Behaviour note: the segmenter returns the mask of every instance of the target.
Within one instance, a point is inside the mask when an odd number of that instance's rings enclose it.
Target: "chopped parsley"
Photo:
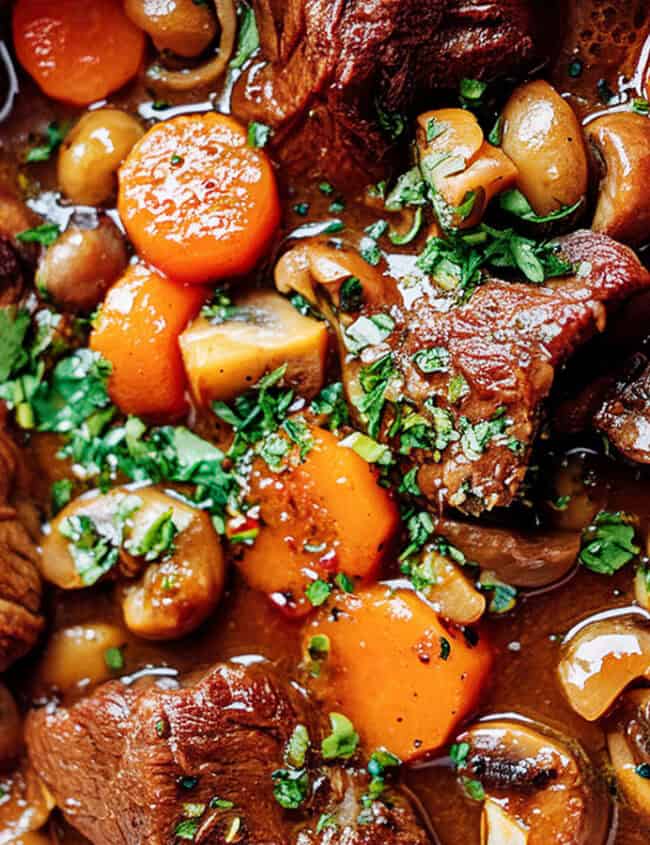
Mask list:
[[[315,607],[322,606],[328,599],[332,591],[332,586],[327,582],[321,579],[317,579],[317,580],[310,582],[305,591],[306,599]]]
[[[322,415],[327,418],[326,425],[332,431],[336,432],[344,425],[348,424],[349,420],[349,412],[347,404],[344,397],[344,391],[342,382],[335,382],[324,387],[317,397],[313,399],[310,408],[311,412],[317,415]]]
[[[360,397],[353,400],[365,423],[370,437],[376,439],[380,430],[383,412],[386,401],[386,394],[390,381],[396,373],[392,354],[388,353],[369,365],[360,369],[359,380],[363,393]]]
[[[33,147],[27,152],[26,159],[26,163],[36,163],[48,161],[64,140],[69,128],[67,123],[60,124],[56,122],[51,122],[47,128],[45,139],[42,144]]]
[[[449,368],[450,358],[448,350],[443,347],[433,347],[421,350],[414,354],[413,359],[418,368],[425,374],[440,373],[447,372]]]
[[[501,208],[525,221],[539,224],[551,222],[568,217],[580,208],[582,204],[582,198],[569,206],[564,205],[549,214],[541,216],[536,214],[529,202],[522,192],[517,189],[511,189],[500,194],[499,203]]]
[[[296,769],[302,768],[305,764],[306,756],[311,744],[308,730],[303,724],[297,724],[294,729],[287,743],[285,751],[285,760],[287,764]]]
[[[631,516],[622,512],[611,512],[601,511],[595,518],[591,524],[583,531],[583,542],[579,557],[580,562],[589,569],[599,574],[612,575],[628,563],[641,552],[640,547],[634,543],[635,535],[635,526]]]
[[[439,656],[441,660],[445,661],[449,658],[451,651],[451,646],[448,639],[442,635],[440,638],[440,647]]]
[[[230,67],[234,69],[241,69],[257,50],[260,45],[259,35],[256,20],[255,13],[252,6],[241,3],[238,8],[239,18],[239,26],[237,50],[234,57],[230,62]]]
[[[274,783],[273,792],[275,799],[279,805],[285,809],[297,809],[302,805],[306,798],[309,790],[309,780],[307,772],[303,769],[277,769],[272,774],[272,779]]]
[[[331,728],[331,733],[321,741],[321,752],[324,760],[349,759],[355,754],[359,743],[359,736],[350,720],[342,714],[335,712],[330,712],[329,717]]]
[[[363,288],[360,279],[355,276],[351,276],[342,283],[339,290],[339,306],[340,310],[346,313],[351,313],[360,310],[363,304]]]
[[[253,148],[262,148],[266,146],[270,139],[272,134],[271,128],[265,124],[253,121],[249,124],[247,136],[248,145]]]
[[[483,97],[487,88],[487,84],[483,81],[471,78],[463,78],[460,83],[459,90],[459,96],[461,104],[467,108],[474,108],[481,105]]]
[[[46,222],[36,227],[31,228],[17,234],[16,239],[23,243],[38,243],[46,247],[51,246],[60,236],[61,230],[58,224],[50,222]]]
[[[73,488],[73,484],[70,479],[64,478],[52,482],[50,494],[52,512],[54,516],[60,511],[71,501]]]
[[[179,531],[173,520],[173,509],[171,508],[158,516],[147,528],[143,536],[138,543],[126,543],[130,553],[138,557],[143,557],[147,561],[151,561],[170,557],[174,551],[174,540]]]
[[[112,671],[121,671],[125,666],[124,656],[121,648],[117,647],[108,647],[104,653],[104,660],[108,668]]]

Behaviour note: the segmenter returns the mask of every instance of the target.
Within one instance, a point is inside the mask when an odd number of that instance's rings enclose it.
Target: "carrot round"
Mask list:
[[[398,527],[399,515],[396,505],[387,490],[379,485],[374,470],[351,449],[340,445],[334,434],[312,426],[313,446],[303,462],[281,473],[273,473],[260,458],[253,466],[249,500],[260,505],[260,529],[254,544],[244,548],[238,565],[250,586],[268,594],[291,615],[300,615],[313,609],[304,592],[316,577],[327,582],[340,573],[367,582],[375,578],[386,550]]]
[[[102,99],[128,82],[137,73],[142,61],[145,47],[145,35],[127,17],[119,0],[17,0],[13,15],[13,34],[16,53],[21,64],[48,96],[74,105],[83,106]]]
[[[280,208],[274,172],[264,151],[248,146],[246,130],[232,118],[216,113],[181,116],[154,126],[132,150],[120,171],[119,211],[130,238],[141,255],[171,278],[183,282],[199,283],[243,274],[250,271],[265,251],[280,219]]]
[[[337,596],[334,614],[329,607],[304,628],[304,645],[307,653],[311,644],[319,643],[320,672],[313,685],[331,709],[345,713],[352,720],[367,748],[385,747],[405,761],[412,760],[440,748],[446,743],[456,727],[476,707],[478,696],[491,668],[491,649],[482,634],[476,642],[458,630],[443,626],[434,610],[413,592],[376,585],[352,595]],[[316,635],[325,635],[328,639],[312,640]],[[323,652],[323,643],[330,645],[326,656]]]
[[[90,339],[90,346],[112,364],[112,371],[109,382],[109,392],[114,403],[125,413],[148,417],[177,417],[187,409],[185,396],[186,379],[178,341],[179,334],[195,315],[207,296],[204,288],[177,285],[144,265],[132,265],[110,289],[102,306]]]

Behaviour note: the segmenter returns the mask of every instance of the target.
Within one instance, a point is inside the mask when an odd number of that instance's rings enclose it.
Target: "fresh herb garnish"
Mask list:
[[[104,653],[104,659],[107,667],[112,671],[121,671],[125,666],[124,656],[121,648],[117,647],[108,647]]]
[[[272,774],[272,778],[274,785],[273,792],[275,799],[279,805],[285,809],[296,809],[300,807],[306,799],[309,789],[309,779],[307,773],[304,769],[277,769]]]
[[[335,712],[330,712],[329,717],[331,728],[331,733],[321,741],[321,752],[324,760],[342,759],[347,760],[355,754],[359,741],[359,736],[350,720],[342,714]]]
[[[502,193],[499,198],[500,207],[504,210],[526,221],[540,224],[551,222],[565,218],[573,214],[582,204],[582,198],[570,206],[562,206],[556,210],[546,215],[537,215],[523,193],[517,189],[512,189]]]
[[[240,69],[247,62],[260,46],[259,34],[256,21],[255,12],[251,6],[244,4],[240,4],[238,9],[240,17],[237,50],[234,57],[230,62],[230,67],[234,69]]]
[[[589,569],[600,574],[612,575],[628,563],[640,553],[640,547],[633,542],[635,537],[635,528],[632,517],[622,512],[611,512],[601,511],[595,518],[591,524],[583,531],[583,543],[579,558],[580,562]]]
[[[28,152],[26,158],[26,163],[36,163],[48,161],[64,140],[69,128],[67,123],[60,124],[56,122],[52,122],[47,126],[46,136],[43,143],[37,146],[32,147]]]
[[[247,136],[248,145],[253,148],[261,148],[265,147],[271,138],[272,130],[268,125],[258,122],[252,122],[249,124]]]
[[[36,227],[31,228],[17,234],[16,239],[21,242],[26,243],[38,243],[46,247],[51,246],[59,237],[61,233],[59,225],[55,223],[50,223],[46,222]]]
[[[332,586],[327,582],[321,579],[317,579],[317,580],[310,582],[305,591],[306,597],[313,607],[318,607],[324,604],[327,600],[332,591]]]

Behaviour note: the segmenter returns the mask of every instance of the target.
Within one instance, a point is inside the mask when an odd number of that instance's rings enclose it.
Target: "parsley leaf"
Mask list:
[[[640,547],[634,543],[635,529],[632,519],[629,515],[621,512],[611,512],[601,511],[583,533],[583,544],[579,557],[580,562],[589,569],[600,574],[612,575],[628,563],[640,553]]]
[[[331,711],[329,718],[332,732],[321,741],[321,752],[324,760],[343,759],[347,760],[352,757],[356,751],[359,741],[359,736],[350,720],[342,714]]]
[[[247,136],[248,145],[253,148],[262,148],[266,146],[270,139],[272,134],[272,130],[268,125],[254,121],[249,124]]]
[[[237,50],[235,55],[230,62],[230,67],[234,69],[240,69],[256,51],[260,45],[259,35],[256,20],[255,13],[252,7],[244,4],[239,5],[239,26]]]
[[[307,773],[304,769],[277,769],[272,774],[272,779],[274,783],[273,793],[278,804],[285,809],[296,809],[300,807],[305,800],[307,796],[309,788],[309,779]]]
[[[47,128],[46,137],[43,144],[31,148],[27,154],[26,159],[26,163],[34,163],[48,161],[64,139],[67,133],[69,127],[67,123],[59,124],[56,122],[51,122]]]
[[[0,308],[0,383],[7,381],[12,374],[27,361],[27,356],[24,349],[26,335],[29,329],[31,321],[29,313],[24,310],[16,310],[13,306]]]
[[[50,246],[57,240],[61,233],[59,225],[55,223],[47,223],[47,222],[35,227],[21,232],[16,235],[17,240],[24,243],[38,243],[46,247]]]

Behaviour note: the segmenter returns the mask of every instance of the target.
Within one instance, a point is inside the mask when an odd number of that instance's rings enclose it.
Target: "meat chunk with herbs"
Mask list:
[[[650,464],[650,362],[644,354],[638,353],[629,363],[624,372],[610,389],[594,418],[594,424],[624,456],[639,463]]]
[[[254,65],[235,92],[237,114],[264,123],[275,129],[273,140],[283,160],[305,171],[312,168],[341,181],[351,174],[373,175],[385,162],[393,142],[405,128],[404,116],[418,95],[440,87],[454,87],[465,77],[494,76],[513,69],[533,53],[529,4],[524,0],[495,0],[488,2],[449,0],[347,0],[333,3],[328,0],[294,0],[288,3],[256,0],[255,6],[265,66]]]
[[[350,257],[354,250],[339,243],[318,241],[297,247],[280,261],[276,270],[276,284],[283,291],[292,279],[305,291],[305,278],[310,276],[320,306],[339,334],[344,384],[359,426],[374,438],[390,446],[404,473],[403,487],[410,493],[422,493],[440,513],[450,506],[474,515],[512,502],[524,478],[545,402],[552,387],[556,370],[584,341],[605,328],[608,306],[650,287],[650,275],[631,250],[600,234],[580,230],[558,241],[556,251],[542,244],[547,267],[538,283],[499,279],[474,273],[469,287],[455,279],[449,291],[450,268],[464,276],[454,261],[475,260],[450,253],[454,242],[432,239],[416,263],[422,270],[429,247],[448,250],[423,276],[400,284],[390,276],[379,251],[368,259],[374,265],[358,272]],[[359,289],[352,313],[345,302],[352,278]],[[510,230],[497,231],[503,247]],[[516,236],[531,251],[534,245]]]
[[[424,845],[427,839],[407,801],[396,792],[389,805],[375,799],[364,804],[360,798],[369,777],[336,765],[318,767],[320,739],[323,734],[304,697],[265,666],[222,664],[184,686],[149,682],[144,686],[110,682],[70,708],[46,708],[29,715],[26,737],[31,761],[70,822],[95,845],[169,845],[185,839],[204,845],[231,842],[289,845],[293,843],[390,843],[396,845]],[[367,810],[362,832],[358,834],[356,808]]]
[[[44,624],[44,620],[40,614],[41,588],[36,544],[21,522],[13,503],[15,481],[20,469],[20,456],[9,432],[3,426],[2,404],[0,402],[0,671],[6,670],[13,662],[27,653],[36,642]]]

